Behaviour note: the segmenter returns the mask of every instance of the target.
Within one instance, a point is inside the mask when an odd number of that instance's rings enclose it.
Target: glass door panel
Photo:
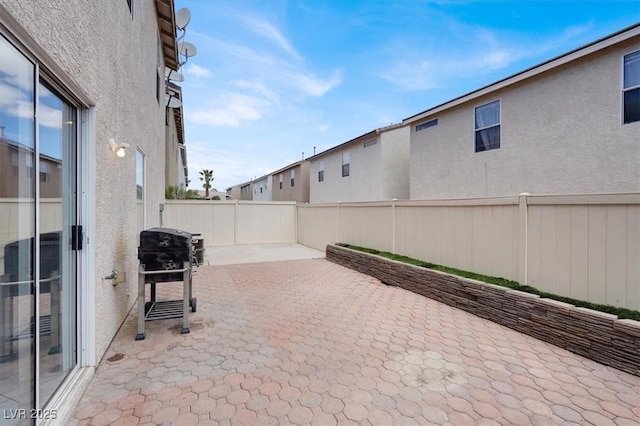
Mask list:
[[[37,85],[39,68],[0,34],[0,424],[31,424],[30,409],[43,408],[77,362],[77,323],[76,312],[77,298],[76,253],[71,246],[71,229],[77,222],[77,114],[77,109],[67,102],[44,81]]]
[[[76,365],[76,271],[75,252],[71,246],[71,228],[76,222],[76,156],[77,110],[55,93],[51,87],[41,81],[38,92],[38,122],[40,155],[38,180],[40,189],[39,209],[40,253],[40,281],[39,304],[40,311],[39,374],[39,399],[41,406],[47,402],[72,368]]]
[[[35,350],[34,341],[35,307],[34,303],[35,217],[36,206],[34,170],[36,149],[35,128],[35,84],[36,66],[0,35],[0,322],[0,409],[4,415],[1,423],[13,424],[30,423],[21,413],[27,413],[34,406],[35,370]]]

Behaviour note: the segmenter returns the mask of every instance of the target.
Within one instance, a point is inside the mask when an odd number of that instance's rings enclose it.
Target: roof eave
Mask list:
[[[179,63],[177,43],[175,19],[175,13],[174,0],[156,0],[156,6],[158,23],[160,39],[165,65],[171,69],[177,71],[179,67]]]

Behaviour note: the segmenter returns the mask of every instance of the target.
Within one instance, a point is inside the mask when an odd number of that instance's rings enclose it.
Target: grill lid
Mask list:
[[[139,254],[155,252],[178,251],[184,251],[188,252],[191,250],[192,238],[192,234],[184,231],[168,228],[156,227],[141,231],[140,236]]]

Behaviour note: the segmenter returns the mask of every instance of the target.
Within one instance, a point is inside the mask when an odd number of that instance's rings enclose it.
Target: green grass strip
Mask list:
[[[582,307],[615,315],[622,319],[629,319],[640,321],[640,312],[635,310],[588,302],[574,299],[545,292],[528,285],[522,285],[518,282],[498,277],[493,277],[439,265],[408,257],[378,250],[341,243],[336,245],[354,250],[375,255],[416,266],[439,271],[491,284],[537,295],[541,297],[550,299],[570,304],[578,307]]]

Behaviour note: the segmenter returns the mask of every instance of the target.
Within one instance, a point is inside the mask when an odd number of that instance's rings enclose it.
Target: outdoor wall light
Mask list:
[[[125,150],[129,148],[129,144],[125,143],[116,143],[114,139],[109,139],[109,146],[112,151],[116,153],[117,156],[122,158],[126,155],[126,151]]]

